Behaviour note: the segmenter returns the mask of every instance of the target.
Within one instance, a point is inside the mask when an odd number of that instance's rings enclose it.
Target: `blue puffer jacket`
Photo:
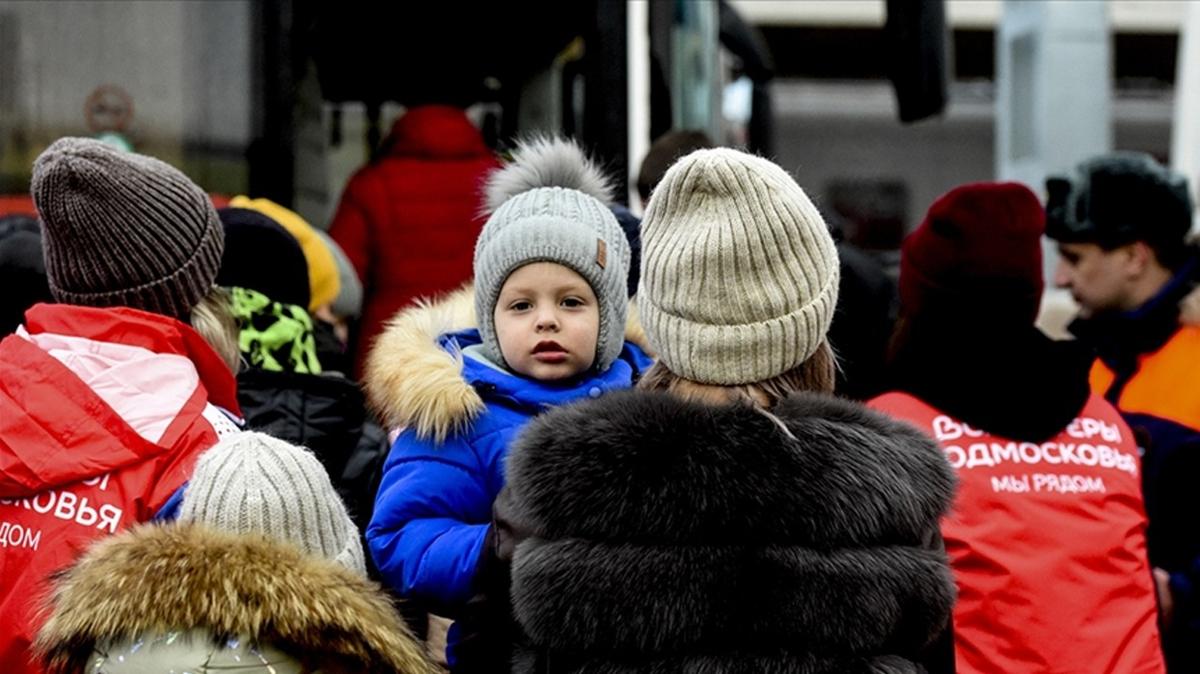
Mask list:
[[[452,617],[454,607],[466,601],[474,591],[472,582],[491,517],[493,501],[503,486],[503,462],[514,437],[532,417],[549,408],[631,386],[650,360],[638,347],[627,343],[619,359],[606,371],[566,387],[553,386],[507,372],[467,355],[463,357],[462,378],[479,393],[485,408],[465,430],[450,435],[443,441],[421,436],[417,428],[407,429],[398,437],[389,454],[367,534],[371,552],[385,581],[402,595],[428,600]],[[438,342],[451,355],[481,342],[477,329],[444,336]]]
[[[372,406],[380,412],[387,428],[405,428],[390,450],[367,535],[368,546],[386,584],[398,594],[423,602],[433,612],[453,618],[476,589],[473,582],[492,515],[492,504],[504,483],[504,459],[515,436],[530,419],[545,409],[631,386],[652,362],[643,350],[628,340],[618,360],[605,372],[570,386],[553,386],[517,376],[469,356],[470,348],[481,343],[474,324],[472,290],[466,287],[435,305],[422,305],[400,312],[377,342],[366,367],[365,385]],[[637,342],[640,335],[633,321],[626,337]]]

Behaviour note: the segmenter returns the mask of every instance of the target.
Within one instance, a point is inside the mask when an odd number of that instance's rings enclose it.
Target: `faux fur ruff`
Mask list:
[[[577,190],[595,198],[606,205],[613,201],[611,184],[600,168],[590,160],[577,144],[560,138],[540,136],[519,142],[513,153],[513,160],[501,169],[491,174],[485,188],[485,206],[487,214],[493,212],[511,197],[529,190],[542,187],[561,187]]]
[[[241,635],[294,654],[326,656],[355,671],[419,673],[432,672],[421,649],[383,593],[369,581],[332,562],[307,556],[291,546],[252,536],[239,536],[192,525],[171,524],[166,526],[148,525],[105,540],[92,547],[78,563],[57,580],[52,600],[52,615],[40,633],[35,646],[52,672],[79,671],[97,642],[193,628],[206,629],[217,635]]]
[[[767,660],[745,671],[911,671],[903,661],[891,669],[868,659],[846,664],[858,655],[916,656],[946,625],[956,595],[946,556],[932,542],[953,494],[954,475],[936,444],[913,428],[846,401],[815,394],[794,395],[773,409],[791,437],[772,418],[749,406],[712,406],[686,402],[662,393],[627,391],[548,412],[532,422],[509,456],[504,518],[517,530],[531,533],[514,554],[512,590],[514,613],[534,643],[552,653],[603,654],[603,660],[675,655],[670,667],[598,665],[577,671],[690,671],[679,660],[707,652],[722,660],[731,652],[755,653]],[[768,654],[787,649],[775,667]],[[727,671],[711,664],[695,671]]]
[[[448,353],[438,345],[437,338],[443,334],[476,327],[472,284],[467,285],[439,299],[419,301],[415,306],[402,310],[388,322],[369,354],[366,362],[364,383],[369,403],[388,428],[414,427],[421,437],[441,441],[451,434],[465,429],[484,409],[483,401],[475,390],[462,376],[462,355]],[[648,350],[644,331],[631,302],[626,328],[626,339]]]
[[[954,586],[944,553],[910,546],[845,549],[821,553],[803,547],[687,546],[655,546],[597,543],[578,539],[550,542],[535,539],[522,543],[515,556],[512,591],[515,615],[535,642],[552,650],[678,652],[718,643],[753,645],[789,644],[811,652],[834,654],[870,653],[905,645],[913,652],[926,644],[941,628],[954,602]]]
[[[578,538],[685,545],[724,545],[751,542],[764,545],[802,545],[823,551],[841,547],[919,544],[937,525],[953,494],[954,474],[934,442],[914,428],[847,401],[819,394],[794,394],[772,410],[794,437],[788,438],[772,419],[748,406],[713,406],[682,401],[665,394],[632,390],[611,393],[597,400],[556,409],[537,417],[520,437],[507,461],[507,482],[511,491],[512,519],[536,537],[549,539]]]

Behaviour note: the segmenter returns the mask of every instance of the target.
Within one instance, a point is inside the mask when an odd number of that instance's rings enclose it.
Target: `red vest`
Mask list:
[[[237,411],[235,379],[221,360],[193,329],[172,319],[125,308],[102,309],[57,305],[37,305],[25,314],[29,339],[14,334],[0,341],[0,673],[33,674],[41,669],[30,660],[30,646],[45,614],[40,613],[52,574],[71,564],[94,541],[150,519],[189,477],[200,454],[217,442],[219,432],[238,429],[214,405]],[[65,364],[30,340],[46,335],[62,335],[62,344],[75,344],[73,354],[80,357],[114,347],[128,354],[127,360],[85,381]],[[118,412],[92,385],[104,388],[109,400],[122,406]]]
[[[958,495],[942,529],[960,595],[954,613],[957,672],[973,672],[1138,673],[1165,672],[1157,622],[1156,598],[1145,548],[1146,520],[1141,493],[1140,462],[1132,434],[1114,408],[1094,394],[1077,419],[1057,436],[1043,443],[1019,442],[981,432],[906,394],[891,392],[873,400],[869,406],[917,426],[937,439],[959,478]]]

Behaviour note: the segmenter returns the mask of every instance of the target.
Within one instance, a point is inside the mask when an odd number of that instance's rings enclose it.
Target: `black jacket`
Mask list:
[[[828,334],[829,342],[838,358],[837,384],[836,391],[841,396],[857,400],[867,400],[887,390],[884,375],[889,338],[892,333],[898,309],[897,284],[876,260],[856,247],[839,242],[838,249],[840,271],[839,298]]]
[[[812,394],[791,396],[768,414],[748,406],[716,407],[681,401],[668,394],[628,391],[548,412],[533,422],[510,455],[507,467],[508,488],[498,502],[501,557],[513,541],[510,598],[521,636],[513,658],[515,672],[916,672],[931,643],[946,633],[955,591],[937,525],[951,500],[954,482],[951,469],[934,443],[911,428],[844,401]]]

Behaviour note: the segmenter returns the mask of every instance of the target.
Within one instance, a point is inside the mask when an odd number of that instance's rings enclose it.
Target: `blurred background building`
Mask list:
[[[23,199],[33,158],[58,135],[102,135],[175,163],[216,194],[250,193],[293,206],[315,224],[326,226],[348,177],[370,157],[404,106],[429,101],[461,103],[499,151],[518,133],[549,131],[575,136],[607,161],[614,175],[631,177],[651,139],[671,128],[702,128],[723,143],[740,145],[773,157],[791,171],[851,241],[887,259],[935,196],[964,181],[1011,177],[1040,190],[1043,176],[1108,148],[1142,150],[1166,161],[1196,154],[1172,149],[1172,141],[1194,137],[1175,114],[1184,30],[1198,3],[1170,0],[598,0],[505,2],[342,3],[283,0],[138,1],[134,0],[33,2],[0,0],[0,196],[0,208]]]

